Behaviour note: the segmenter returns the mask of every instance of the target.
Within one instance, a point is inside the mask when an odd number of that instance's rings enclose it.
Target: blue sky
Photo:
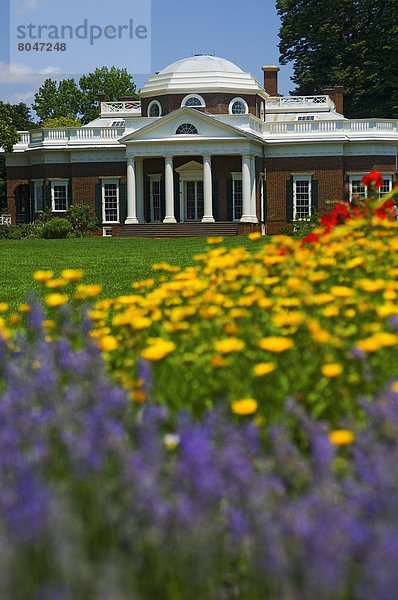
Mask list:
[[[195,53],[210,53],[232,61],[245,71],[253,73],[258,79],[262,80],[261,66],[266,65],[279,65],[278,34],[280,23],[273,0],[201,0],[197,2],[186,0],[152,0],[151,44],[146,46],[147,69],[141,59],[141,74],[132,50],[118,41],[118,50],[112,58],[114,66],[126,66],[133,76],[138,88],[142,86],[149,75],[175,61]],[[8,68],[10,61],[10,2],[28,9],[31,15],[39,18],[40,10],[45,10],[44,4],[51,5],[51,10],[61,17],[66,4],[71,14],[78,14],[73,4],[84,6],[85,14],[81,13],[81,18],[88,17],[91,22],[103,22],[93,9],[87,10],[88,5],[97,7],[98,15],[103,14],[101,5],[108,7],[107,13],[113,24],[121,23],[126,16],[131,14],[132,2],[142,3],[148,0],[71,0],[19,0],[0,0],[0,99],[4,101],[32,103],[34,93],[45,79],[44,75],[10,74]],[[279,92],[287,95],[293,86],[290,80],[292,66],[282,66],[280,74]],[[98,67],[106,63],[105,45],[98,42]],[[81,61],[81,74],[92,70],[88,55]],[[112,18],[109,11],[110,4],[112,8]],[[71,76],[60,74],[59,78]],[[147,57],[151,50],[151,60]],[[40,67],[50,66],[51,62]]]

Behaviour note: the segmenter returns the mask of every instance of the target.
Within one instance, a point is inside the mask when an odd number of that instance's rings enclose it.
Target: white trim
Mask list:
[[[120,224],[120,178],[101,177],[102,203],[102,222],[105,223]],[[105,184],[112,184],[116,185],[117,199],[117,221],[107,221],[105,218]]]
[[[64,213],[68,209],[69,203],[69,179],[51,178],[49,180],[51,184],[51,200],[52,212],[60,213]],[[54,186],[64,186],[66,191],[66,205],[65,209],[59,210],[61,209],[55,209]]]
[[[242,98],[240,97],[235,97],[230,101],[229,108],[229,114],[249,114],[249,110],[247,102]],[[245,113],[233,113],[232,110],[233,105],[237,102],[242,102],[245,107]]]
[[[188,106],[188,108],[206,107],[205,101],[204,100],[202,96],[198,94],[191,93],[191,94],[186,95],[184,99],[183,99],[181,103],[181,107],[185,107],[188,100],[192,98],[198,99],[201,103],[200,105],[194,106]]]
[[[308,213],[307,217],[300,217],[304,220],[307,218],[311,217],[312,211],[312,176],[309,174],[298,174],[293,176],[293,222],[297,217],[297,196],[296,198],[297,190],[297,182],[304,181],[309,182],[308,191],[308,200],[309,204],[308,209]]]
[[[149,103],[147,111],[147,116],[151,118],[158,118],[162,116],[162,107],[159,101],[157,100],[153,100]],[[159,115],[156,117],[150,115],[151,108],[155,105],[158,106],[159,110]]]
[[[112,228],[110,227],[102,227],[103,237],[112,237]],[[110,235],[107,233],[105,232],[110,231]]]
[[[190,161],[175,170],[179,173],[180,203],[180,222],[186,222],[186,184],[188,181],[192,181],[196,182],[201,181],[203,182],[204,178],[203,165],[197,161]]]

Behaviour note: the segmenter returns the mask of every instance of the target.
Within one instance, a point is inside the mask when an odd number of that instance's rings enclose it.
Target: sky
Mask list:
[[[280,23],[273,0],[201,0],[197,2],[184,0],[71,0],[0,0],[0,100],[13,103],[24,102],[31,105],[35,93],[47,77],[59,79],[73,76],[78,80],[79,76],[105,64],[126,67],[133,76],[138,90],[144,83],[148,76],[178,60],[196,53],[207,53],[226,58],[263,81],[262,65],[279,65],[278,34]],[[73,29],[74,40],[66,39],[67,52],[34,52],[18,51],[18,43],[36,42],[28,38],[28,24],[53,23],[68,25],[65,36]],[[294,86],[290,81],[292,66],[282,66],[279,75],[279,92],[286,96]],[[103,26],[101,40],[76,40],[76,26],[84,24],[85,18],[97,37]],[[23,27],[21,37],[17,40],[17,24]],[[120,39],[106,39],[105,31],[109,31],[109,37],[119,36]],[[55,37],[51,43],[63,42]],[[125,30],[120,29],[121,24],[126,24]],[[41,39],[47,40],[45,31]],[[104,25],[110,25],[111,29],[106,30]],[[10,36],[10,14],[12,32]]]

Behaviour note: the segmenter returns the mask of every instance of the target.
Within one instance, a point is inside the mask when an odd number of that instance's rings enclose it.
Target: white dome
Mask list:
[[[262,86],[252,74],[246,73],[234,64],[226,59],[203,54],[190,57],[177,61],[160,71],[155,75],[151,76],[140,91],[141,98],[154,98],[168,94],[185,94],[226,93],[238,96],[245,94],[256,94],[266,99],[268,96]]]
[[[199,54],[191,57],[182,59],[173,63],[159,72],[159,74],[174,73],[182,73],[205,72],[211,71],[214,72],[243,73],[243,71],[237,66],[228,60],[218,57],[203,54]]]

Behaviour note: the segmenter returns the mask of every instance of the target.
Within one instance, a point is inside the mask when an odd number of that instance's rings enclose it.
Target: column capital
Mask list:
[[[202,155],[202,156],[204,160],[211,160],[212,156],[211,154],[207,153],[205,154]]]

